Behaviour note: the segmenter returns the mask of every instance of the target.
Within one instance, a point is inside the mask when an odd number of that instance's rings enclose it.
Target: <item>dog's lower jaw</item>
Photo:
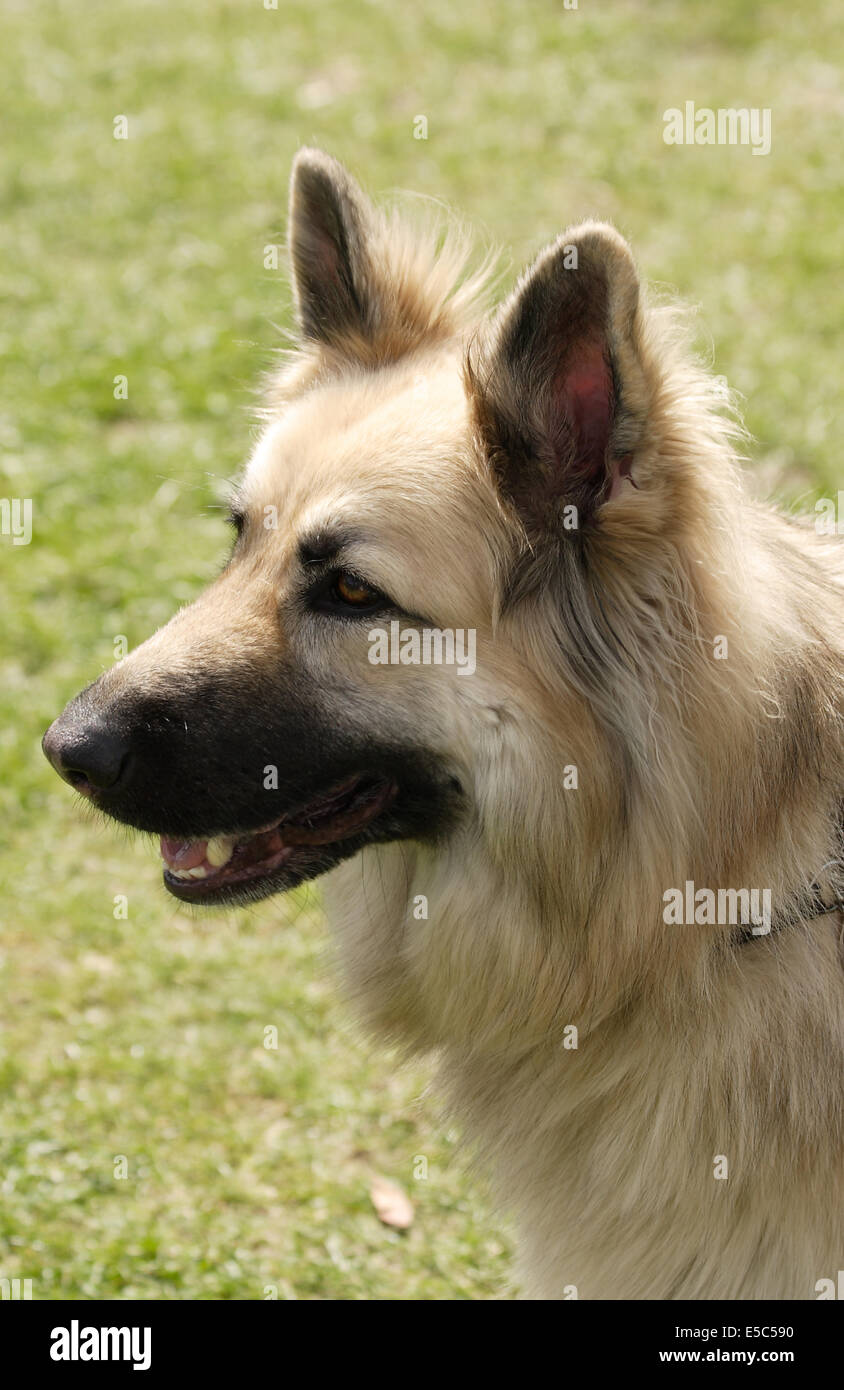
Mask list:
[[[292,888],[307,879],[316,877],[360,850],[364,844],[379,836],[379,829],[399,790],[393,779],[352,776],[303,807],[296,817],[284,817],[268,826],[243,835],[220,836],[207,840],[174,841],[163,837],[161,841],[165,886],[177,898],[202,905],[216,905],[252,901]]]

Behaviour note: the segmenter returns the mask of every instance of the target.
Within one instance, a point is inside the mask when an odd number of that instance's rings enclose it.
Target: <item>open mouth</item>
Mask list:
[[[219,835],[206,839],[179,839],[162,837],[160,843],[165,885],[176,897],[190,902],[263,895],[257,891],[266,880],[284,878],[286,888],[325,870],[361,843],[361,836],[392,801],[398,789],[394,781],[357,774],[271,824],[250,833]]]

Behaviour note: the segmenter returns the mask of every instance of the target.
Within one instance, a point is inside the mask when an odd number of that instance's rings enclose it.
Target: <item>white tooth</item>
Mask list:
[[[206,859],[213,866],[217,868],[224,866],[232,856],[235,840],[229,837],[223,836],[217,836],[208,841],[206,848]]]
[[[187,877],[194,879],[204,879],[207,875],[207,870],[202,866],[198,866],[187,870]]]

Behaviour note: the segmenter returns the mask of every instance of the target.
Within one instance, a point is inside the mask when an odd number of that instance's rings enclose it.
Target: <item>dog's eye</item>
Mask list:
[[[356,609],[369,608],[382,602],[384,596],[377,590],[367,584],[357,576],[345,571],[341,571],[335,576],[331,591],[334,598],[343,604]]]
[[[314,593],[312,599],[313,606],[320,611],[341,615],[368,614],[384,608],[390,602],[383,593],[352,572],[343,570],[334,572],[325,578]]]

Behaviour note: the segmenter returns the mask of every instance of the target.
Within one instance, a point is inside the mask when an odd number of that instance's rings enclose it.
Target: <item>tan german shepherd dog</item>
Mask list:
[[[463,234],[415,233],[397,213],[377,210],[339,163],[306,148],[293,166],[289,238],[300,337],[271,385],[264,430],[232,502],[237,537],[228,566],[200,598],[76,698],[46,734],[45,751],[60,773],[106,814],[161,838],[166,888],[189,904],[237,903],[284,891],[329,870],[324,891],[344,976],[366,1024],[410,1050],[439,1054],[443,1089],[520,1228],[519,1284],[529,1298],[814,1299],[844,1264],[844,974],[842,970],[842,798],[844,794],[844,548],[831,536],[749,499],[740,476],[726,393],[690,356],[676,311],[646,301],[628,245],[611,226],[585,222],[544,250],[497,312],[487,312],[488,270],[470,271]]]

